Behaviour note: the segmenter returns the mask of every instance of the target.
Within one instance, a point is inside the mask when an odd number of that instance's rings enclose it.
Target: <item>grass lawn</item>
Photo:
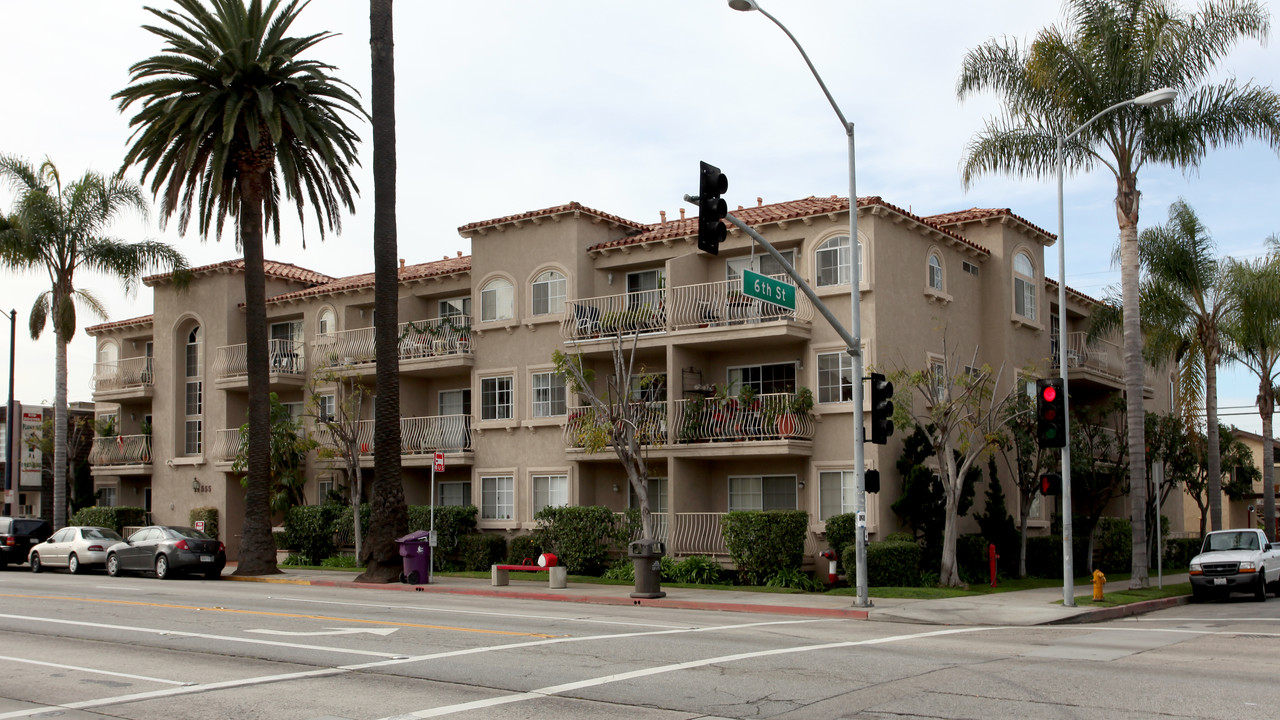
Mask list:
[[[1080,607],[1112,607],[1150,600],[1187,595],[1191,595],[1191,584],[1187,583],[1167,584],[1162,588],[1153,586],[1145,589],[1137,590],[1127,590],[1112,592],[1105,592],[1105,600],[1095,602],[1092,598],[1092,594],[1075,597],[1076,605]]]

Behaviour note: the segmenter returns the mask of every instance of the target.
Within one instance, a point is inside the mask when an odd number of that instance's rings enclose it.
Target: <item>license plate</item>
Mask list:
[[[33,544],[37,544],[41,541],[35,538],[30,538],[30,543]]]
[[[200,562],[213,562],[215,558],[211,555],[200,555]]]
[[[1225,578],[1213,578],[1213,585],[1225,585],[1227,581]]]

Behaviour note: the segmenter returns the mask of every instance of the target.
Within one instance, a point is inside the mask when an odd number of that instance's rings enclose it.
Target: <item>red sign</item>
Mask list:
[[[434,466],[433,468],[435,472],[443,472],[445,469],[445,464],[444,453],[440,452],[434,452]]]

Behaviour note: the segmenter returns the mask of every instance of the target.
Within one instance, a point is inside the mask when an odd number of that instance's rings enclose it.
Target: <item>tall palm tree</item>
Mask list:
[[[1147,229],[1139,235],[1138,250],[1146,276],[1140,285],[1140,304],[1148,358],[1159,364],[1162,359],[1176,358],[1182,371],[1182,384],[1195,384],[1203,376],[1203,401],[1208,429],[1218,427],[1217,398],[1217,371],[1222,355],[1221,329],[1234,313],[1233,295],[1227,291],[1227,277],[1215,253],[1216,247],[1207,229],[1189,205],[1180,200],[1170,206],[1168,223]],[[1220,445],[1217,433],[1209,432],[1207,440],[1208,498],[1212,530],[1222,529],[1222,502]]]
[[[124,212],[134,211],[145,217],[149,209],[141,187],[118,176],[107,177],[91,171],[63,187],[56,165],[47,159],[38,167],[20,158],[0,156],[0,177],[18,192],[12,219],[0,231],[0,266],[11,270],[45,272],[51,287],[37,296],[30,313],[29,328],[32,339],[37,339],[51,322],[56,340],[53,466],[53,524],[56,530],[67,523],[67,348],[76,331],[77,304],[105,320],[106,310],[92,293],[76,286],[76,270],[82,269],[115,277],[130,294],[144,274],[154,270],[181,272],[187,267],[185,258],[175,249],[156,240],[129,243],[106,233]]]
[[[1176,88],[1180,101],[1159,111],[1128,105],[1104,116],[1065,145],[1065,162],[1074,172],[1104,166],[1116,176],[1116,215],[1120,231],[1126,400],[1132,500],[1133,553],[1131,587],[1148,586],[1145,520],[1146,479],[1142,393],[1144,378],[1139,309],[1139,257],[1137,247],[1139,208],[1138,172],[1148,161],[1183,168],[1197,166],[1210,148],[1259,138],[1280,151],[1280,96],[1271,89],[1229,79],[1219,84],[1206,83],[1226,54],[1242,38],[1266,40],[1270,16],[1257,0],[1207,0],[1194,12],[1185,12],[1172,0],[1066,0],[1062,25],[1043,29],[1028,47],[1008,37],[989,40],[967,53],[956,89],[960,98],[990,90],[1003,98],[1004,115],[989,120],[967,147],[962,173],[966,187],[982,174],[997,172],[1020,176],[1047,177],[1056,171],[1056,142],[1105,109],[1162,87]]]
[[[396,178],[395,91],[392,0],[370,0],[371,90],[373,140],[374,212],[376,399],[375,403],[374,454],[375,471],[372,488],[370,533],[362,553],[365,570],[358,580],[372,582],[391,582],[397,579],[403,566],[394,539],[407,531],[408,519],[400,473],[400,430],[398,349],[398,264],[396,216]]]
[[[1272,250],[1268,257],[1260,260],[1231,262],[1229,266],[1230,290],[1239,306],[1239,311],[1223,331],[1230,340],[1228,358],[1249,368],[1259,379],[1258,407],[1262,422],[1262,464],[1265,527],[1269,538],[1276,542],[1276,507],[1274,490],[1273,445],[1273,412],[1280,387],[1280,235],[1269,239]]]
[[[174,0],[180,10],[145,8],[162,22],[145,28],[164,40],[165,51],[131,66],[131,84],[114,95],[121,111],[136,104],[141,107],[129,122],[134,131],[124,166],[140,165],[144,183],[151,176],[151,191],[162,198],[163,221],[176,213],[181,234],[194,218],[201,238],[219,237],[228,214],[237,222],[237,243],[244,254],[249,435],[245,518],[238,574],[253,575],[277,572],[269,509],[270,477],[268,350],[263,263],[264,223],[271,223],[277,245],[280,239],[281,192],[294,204],[301,224],[307,201],[312,205],[323,238],[326,229],[340,231],[342,210],[354,211],[352,167],[358,165],[357,136],[345,121],[365,116],[351,86],[331,75],[333,66],[299,57],[333,33],[292,37],[285,35],[307,3],[253,0],[247,6],[240,0],[209,0],[212,10],[199,0]]]

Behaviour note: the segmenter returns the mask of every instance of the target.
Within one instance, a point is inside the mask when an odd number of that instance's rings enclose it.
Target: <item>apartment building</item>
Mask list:
[[[795,508],[811,513],[810,550],[819,550],[826,517],[852,509],[853,412],[851,363],[839,338],[802,295],[792,311],[744,297],[740,292],[743,269],[776,275],[782,269],[734,228],[716,257],[696,251],[696,219],[680,217],[648,225],[573,203],[466,224],[458,232],[471,242],[472,254],[400,266],[401,473],[409,503],[477,504],[483,530],[513,534],[531,529],[538,509],[555,504],[604,505],[621,512],[635,501],[613,452],[591,453],[574,446],[575,399],[553,370],[554,350],[581,353],[587,366],[606,367],[616,337],[636,346],[637,366],[666,376],[661,386],[644,387],[658,411],[646,433],[652,510],[672,552],[725,554],[718,518],[729,510]],[[1008,209],[975,209],[923,218],[877,197],[858,198],[859,242],[849,242],[849,199],[832,196],[740,208],[734,213],[771,240],[840,319],[850,316],[849,252],[859,252],[863,345],[867,367],[923,369],[943,363],[943,349],[1005,370],[1005,384],[1018,382],[1015,369],[1034,365],[1042,376],[1057,372],[1057,314],[1065,311],[1072,403],[1094,403],[1122,391],[1119,345],[1083,342],[1088,317],[1097,302],[1073,290],[1059,309],[1057,284],[1045,278],[1045,251],[1056,238]],[[95,396],[99,414],[115,414],[123,433],[94,457],[95,480],[124,498],[146,493],[155,521],[185,523],[191,507],[218,507],[225,541],[234,557],[243,509],[243,491],[231,464],[246,411],[242,260],[197,268],[188,289],[180,290],[164,275],[145,279],[154,290],[154,314],[88,328],[98,343]],[[337,390],[313,379],[321,371],[373,387],[373,275],[332,278],[284,263],[268,263],[268,315],[271,326],[271,389],[302,416],[313,393],[321,413],[331,414]],[[867,467],[881,470],[883,490],[868,497],[871,538],[900,529],[891,507],[901,487],[894,468],[904,432],[900,431],[884,446],[866,445]],[[308,460],[308,498],[315,503],[346,482],[344,463],[315,455]],[[1154,375],[1144,397],[1152,410],[1169,409],[1169,382]],[[735,397],[748,385],[762,403],[727,410],[714,394]],[[361,465],[372,465],[372,420],[360,425]],[[1052,508],[1046,502],[1033,513],[1036,531],[1047,528]],[[445,452],[446,469],[430,477],[434,452]],[[812,408],[795,399],[812,392]]]

